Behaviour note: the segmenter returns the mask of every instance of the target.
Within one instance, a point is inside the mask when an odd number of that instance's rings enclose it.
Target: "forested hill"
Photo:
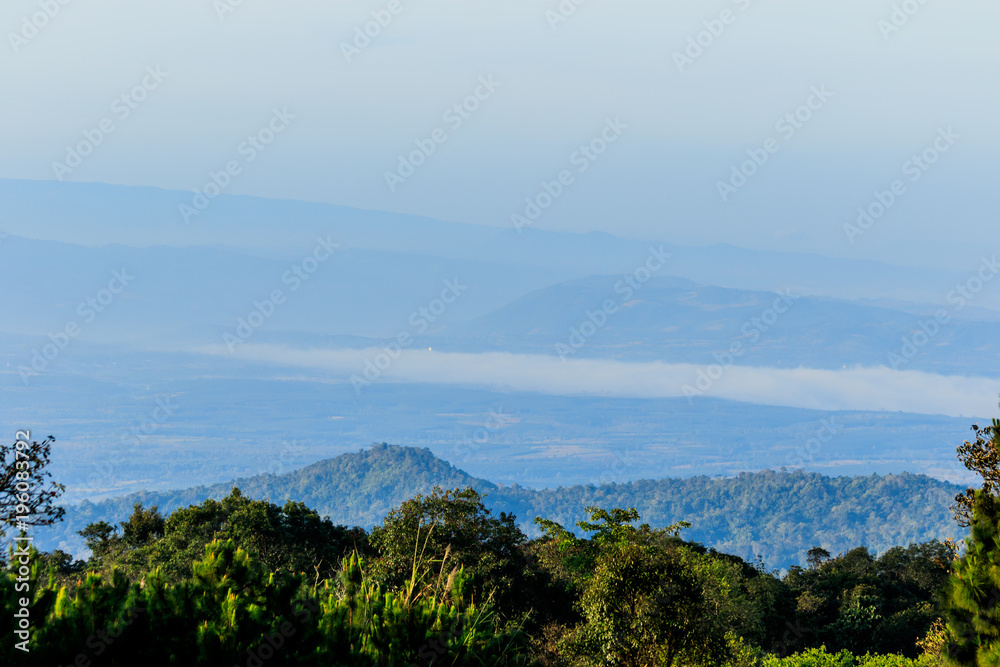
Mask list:
[[[604,507],[637,507],[644,522],[658,528],[683,519],[693,526],[683,532],[686,538],[750,560],[760,555],[769,566],[780,567],[805,563],[806,550],[819,545],[836,554],[863,545],[880,553],[893,546],[936,539],[964,537],[965,531],[957,526],[949,509],[961,487],[922,475],[909,474],[857,477],[829,477],[814,473],[765,471],[725,478],[705,476],[683,479],[643,480],[622,484],[538,490],[501,489],[491,505],[500,510],[513,510],[521,520],[538,515],[569,525],[584,518],[582,509],[589,505]]]
[[[683,519],[692,524],[685,537],[748,559],[760,555],[769,566],[780,567],[803,563],[807,549],[820,545],[834,554],[862,545],[880,552],[894,545],[963,536],[948,510],[961,487],[917,474],[831,478],[816,473],[763,471],[730,478],[697,477],[684,479],[643,480],[629,483],[536,490],[519,487],[502,487],[474,477],[433,456],[428,450],[379,444],[365,450],[328,459],[286,474],[262,476],[171,492],[146,492],[68,508],[65,520],[53,530],[36,535],[42,548],[77,548],[83,543],[74,534],[88,523],[99,520],[118,521],[127,518],[135,501],[158,506],[165,512],[210,498],[221,499],[236,485],[248,496],[280,503],[287,499],[301,501],[340,524],[369,527],[380,522],[392,507],[437,485],[446,488],[471,486],[487,495],[487,504],[495,511],[514,512],[526,533],[537,534],[533,519],[540,515],[570,527],[584,516],[584,507],[637,507],[644,521],[658,528]]]

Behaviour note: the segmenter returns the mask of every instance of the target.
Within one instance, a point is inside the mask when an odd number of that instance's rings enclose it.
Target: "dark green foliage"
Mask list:
[[[861,546],[839,556],[814,562],[810,569],[791,568],[783,582],[795,603],[792,624],[795,630],[787,648],[791,650],[824,645],[835,651],[846,649],[856,653],[900,653],[913,657],[917,655],[916,641],[925,635],[934,620],[944,614],[938,598],[948,578],[952,553],[950,546],[939,541],[892,548],[877,558]]]
[[[856,655],[845,649],[835,652],[829,651],[824,647],[807,650],[787,657],[767,656],[762,662],[761,667],[936,667],[936,663],[924,657],[913,659],[898,655],[867,654],[861,655]]]
[[[4,537],[8,528],[16,525],[22,528],[48,526],[58,523],[63,517],[65,509],[56,505],[57,498],[65,492],[65,486],[51,481],[51,472],[47,470],[50,460],[52,443],[56,440],[52,435],[40,442],[31,440],[28,432],[18,431],[18,441],[11,445],[0,445],[0,538]]]
[[[28,654],[14,648],[10,631],[0,638],[0,649],[9,665],[99,664],[112,666],[157,665],[217,666],[237,664],[315,666],[404,665],[439,657],[452,666],[519,665],[520,634],[497,632],[490,608],[466,602],[462,570],[457,570],[441,585],[424,595],[387,594],[363,574],[362,562],[356,555],[342,563],[339,584],[327,582],[319,588],[308,586],[303,575],[274,575],[229,540],[210,543],[182,582],[170,583],[156,571],[148,573],[141,585],[116,572],[109,575],[89,574],[72,590],[43,583],[36,562],[31,613],[34,623]],[[13,610],[13,578],[0,575],[0,599],[4,604],[2,625],[7,626]]]
[[[578,665],[606,665],[618,667],[637,667],[647,665],[670,667],[678,661],[701,663],[718,663],[728,655],[725,628],[729,619],[714,603],[707,575],[708,566],[703,556],[687,549],[676,537],[680,526],[655,531],[645,524],[637,528],[629,525],[640,517],[635,510],[587,508],[591,520],[579,522],[579,528],[595,534],[588,540],[575,540],[551,522],[544,524],[553,538],[575,563],[568,568],[577,572],[577,582],[581,589],[579,606],[584,622],[568,632],[564,642],[566,652]],[[588,555],[578,559],[579,550]]]
[[[955,562],[946,593],[947,609],[947,635],[946,644],[942,652],[947,664],[956,666],[991,665],[1000,664],[1000,499],[988,492],[981,490],[972,495],[971,532],[966,541],[966,553]]]
[[[147,545],[164,535],[165,519],[156,505],[146,510],[141,503],[136,503],[133,507],[133,513],[127,521],[121,523],[122,533],[122,543],[129,548],[139,548]]]
[[[328,578],[334,574],[343,557],[355,549],[366,550],[367,537],[363,530],[334,525],[301,503],[288,502],[282,507],[244,497],[238,488],[221,501],[208,500],[199,505],[177,510],[164,520],[156,507],[145,509],[137,502],[130,518],[122,523],[122,536],[106,522],[91,524],[81,532],[96,559],[92,565],[107,570],[121,566],[133,579],[157,567],[172,581],[185,576],[195,559],[202,555],[207,544],[216,539],[231,539],[269,570],[275,572],[306,572],[316,578]]]
[[[710,657],[713,651],[720,654],[725,646],[724,635],[709,615],[695,573],[684,566],[681,555],[674,549],[627,543],[607,547],[597,560],[593,574],[586,586],[580,602],[585,623],[571,644],[573,650],[587,657],[587,662],[596,665],[635,666],[652,664],[670,667],[682,653],[700,651]]]
[[[806,560],[809,565],[814,568],[818,567],[821,563],[830,558],[831,554],[827,550],[820,547],[814,547],[807,552],[807,558]]]
[[[77,507],[69,509],[60,534],[67,537],[87,524],[101,520],[116,521],[126,518],[136,502],[157,506],[169,512],[211,499],[222,501],[236,486],[249,498],[269,501],[280,505],[288,500],[300,501],[335,522],[369,528],[379,524],[392,509],[421,493],[428,493],[433,487],[452,488],[472,487],[484,492],[493,492],[495,485],[477,479],[434,457],[428,450],[380,444],[358,452],[324,460],[283,475],[267,474],[209,486],[200,486],[178,491],[152,492],[147,491],[95,503],[85,501]]]
[[[810,654],[821,664],[850,664],[842,651],[917,654],[916,642],[941,612],[935,600],[947,577],[952,551],[940,542],[891,549],[877,558],[863,546],[831,558],[814,548],[809,568],[793,567],[783,579],[734,555],[721,553],[680,537],[685,521],[659,529],[640,523],[637,509],[587,507],[587,518],[577,524],[582,538],[551,519],[536,519],[544,536],[528,542],[511,514],[492,515],[480,494],[471,489],[439,490],[403,503],[369,536],[362,530],[335,526],[302,504],[275,505],[247,498],[235,490],[221,501],[210,501],[163,515],[138,503],[119,531],[107,523],[91,524],[83,533],[94,553],[86,566],[62,552],[32,553],[30,589],[34,627],[31,660],[64,665],[82,652],[104,664],[175,664],[208,665],[244,664],[261,650],[274,652],[267,665],[429,665],[536,664],[581,667],[596,665],[757,665],[769,653],[782,656],[825,645],[833,654]],[[15,579],[0,575],[0,595],[7,625],[16,606]]]
[[[379,445],[358,453],[342,455],[280,476],[266,475],[237,482],[246,496],[282,504],[288,499],[302,502],[335,523],[371,527],[380,524],[391,508],[433,488],[474,488],[486,497],[486,504],[494,513],[505,512],[519,516],[519,527],[530,537],[541,534],[532,519],[541,515],[568,527],[585,518],[585,507],[635,507],[650,525],[662,528],[682,518],[692,523],[688,538],[751,561],[761,557],[769,566],[782,568],[806,563],[808,549],[818,546],[835,554],[861,544],[880,552],[900,544],[964,537],[965,531],[954,524],[949,507],[961,487],[918,474],[830,478],[815,473],[762,471],[729,478],[698,477],[686,479],[644,480],[630,483],[534,490],[521,487],[501,487],[462,472],[423,449]],[[235,484],[229,483],[177,492],[143,493],[95,504],[87,503],[68,509],[67,520],[54,533],[38,533],[52,549],[62,540],[72,541],[83,526],[102,520],[114,522],[126,519],[137,501],[169,511],[211,498],[222,500]]]
[[[391,511],[382,524],[372,530],[370,539],[373,549],[379,554],[372,567],[376,577],[395,590],[414,577],[422,581],[432,575],[444,561],[463,567],[470,580],[470,591],[476,601],[490,600],[512,621],[518,621],[537,604],[538,587],[544,585],[530,566],[522,548],[526,541],[513,516],[503,513],[493,517],[480,494],[471,488],[448,490],[435,488],[429,496],[419,495]]]
[[[600,614],[616,608],[620,599],[629,599],[641,608],[649,602],[634,595],[643,587],[627,581],[643,582],[644,567],[651,567],[666,554],[685,565],[680,571],[660,570],[658,580],[697,581],[702,598],[687,598],[683,608],[694,616],[672,612],[672,618],[686,618],[685,628],[698,628],[698,608],[709,608],[714,625],[723,627],[747,645],[782,656],[825,644],[831,650],[918,656],[917,642],[943,612],[938,596],[948,577],[952,551],[948,544],[934,542],[892,549],[877,559],[863,546],[834,557],[815,557],[810,568],[793,567],[782,580],[758,564],[750,564],[735,556],[719,553],[665,531],[626,525],[637,518],[633,510],[592,511],[602,524],[581,521],[580,527],[596,532],[592,540],[580,539],[554,522],[539,519],[547,537],[530,545],[540,556],[540,562],[582,602],[598,600],[589,613],[579,607],[592,630],[571,635],[578,639],[599,637],[606,627],[616,628],[604,638],[621,641],[630,634],[621,624],[636,620],[645,630],[652,626],[635,613],[605,618]],[[608,546],[622,541],[648,550],[639,563],[637,550],[609,551]],[[605,583],[599,590],[591,587],[599,572],[601,580],[615,582],[617,589]],[[728,649],[733,659],[743,649],[730,643]],[[720,636],[705,645],[721,651]],[[660,628],[657,636],[664,637],[667,629]],[[633,655],[632,660],[653,658]],[[577,642],[576,647],[596,645]]]
[[[0,577],[1,647],[15,664],[69,664],[82,654],[96,664],[273,665],[548,665],[564,667],[730,665],[734,667],[912,667],[916,658],[929,666],[943,650],[954,665],[999,664],[1000,646],[1000,500],[986,491],[973,495],[973,523],[966,554],[953,568],[955,547],[934,540],[875,551],[897,537],[936,525],[946,486],[909,475],[847,479],[768,471],[727,480],[702,478],[538,491],[496,487],[485,482],[403,499],[373,531],[336,525],[305,504],[286,498],[311,494],[334,508],[338,491],[350,513],[388,501],[369,497],[395,477],[393,493],[437,477],[460,479],[465,475],[419,450],[380,447],[363,456],[340,458],[341,473],[362,475],[361,481],[335,477],[324,487],[323,467],[254,482],[285,505],[254,499],[238,490],[163,515],[157,503],[135,502],[117,526],[100,518],[79,531],[93,555],[85,564],[62,552],[31,552],[27,580],[33,626],[30,658],[14,648],[12,613],[18,606],[16,562]],[[988,482],[992,473],[984,439],[965,451]],[[798,563],[781,576],[765,567],[768,554],[794,554]],[[719,536],[710,549],[697,540],[707,534]],[[575,519],[575,533],[564,528],[566,515]],[[736,555],[715,549],[718,543],[731,546]],[[519,524],[512,508],[527,509]],[[528,517],[535,539],[525,536]]]
[[[815,473],[762,471],[729,478],[696,477],[688,479],[646,480],[623,484],[530,491],[521,489],[505,490],[505,494],[491,493],[492,508],[513,511],[519,516],[543,516],[568,526],[584,518],[583,507],[635,507],[649,525],[663,527],[682,519],[693,524],[686,537],[750,561],[761,557],[770,567],[788,567],[806,562],[808,549],[819,546],[832,553],[844,552],[859,544],[880,552],[900,544],[961,537],[965,533],[954,524],[949,507],[958,487],[922,476],[906,474],[881,476],[829,478]]]
[[[116,528],[103,520],[88,525],[78,533],[85,539],[85,545],[92,553],[94,557],[101,558],[110,552],[114,545],[114,541],[116,534]]]
[[[979,475],[983,481],[981,490],[990,495],[997,496],[1000,492],[1000,420],[993,418],[991,426],[981,428],[975,424],[971,427],[975,435],[974,441],[966,441],[957,449],[958,457],[967,469]],[[966,526],[970,525],[976,498],[977,489],[970,488],[955,497],[956,504],[954,508],[956,518],[960,524]]]

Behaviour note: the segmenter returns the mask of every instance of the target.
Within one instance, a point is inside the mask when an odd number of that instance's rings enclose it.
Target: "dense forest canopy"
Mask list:
[[[169,513],[136,503],[129,518],[117,525],[96,521],[80,531],[93,555],[82,562],[61,551],[34,554],[29,580],[36,596],[31,613],[47,620],[34,633],[34,654],[57,662],[96,645],[109,664],[132,664],[141,657],[160,665],[164,655],[183,664],[218,664],[269,646],[283,658],[275,664],[381,664],[431,664],[430,657],[448,657],[442,664],[661,665],[750,663],[804,651],[899,654],[917,660],[923,640],[943,613],[940,593],[948,578],[953,548],[938,541],[893,548],[878,556],[861,546],[835,556],[818,546],[810,550],[808,567],[792,566],[783,577],[763,566],[686,539],[687,521],[653,529],[635,508],[588,508],[572,532],[552,519],[537,517],[541,537],[528,538],[512,514],[491,512],[478,491],[468,487],[415,496],[394,509],[372,530],[336,525],[301,503],[252,500],[236,488],[221,501],[210,500]],[[274,647],[259,639],[280,635],[285,623],[297,629]],[[16,579],[0,579],[2,599],[12,601]]]
[[[125,521],[93,520],[77,531],[90,553],[83,561],[62,550],[39,551],[25,531],[52,513],[50,505],[25,504],[0,582],[0,599],[7,612],[0,620],[0,647],[14,664],[108,664],[383,665],[689,666],[766,667],[919,667],[999,664],[1000,654],[1000,498],[996,494],[1000,445],[1000,420],[957,449],[959,458],[984,484],[954,495],[953,520],[970,530],[963,544],[933,538],[876,551],[864,544],[834,552],[817,543],[805,550],[804,561],[780,571],[770,568],[757,550],[750,559],[693,540],[694,522],[684,518],[653,525],[636,505],[587,504],[582,519],[569,524],[556,515],[535,514],[531,535],[515,513],[491,508],[484,493],[470,485],[420,492],[392,507],[374,527],[337,524],[304,502],[257,500],[234,486],[226,496],[170,510],[135,502]],[[788,487],[803,500],[826,508],[834,522],[854,521],[856,536],[865,518],[834,502],[852,493],[898,524],[904,515],[894,510],[904,492],[911,501],[929,487],[925,479],[906,475],[848,479],[770,471],[729,479],[681,480],[702,493],[683,500],[703,522],[740,502],[743,516],[782,518],[768,530],[783,529],[797,505],[767,496]],[[375,474],[354,486],[373,494],[390,458],[401,459],[427,480],[431,465],[462,475],[424,452],[381,446],[371,456],[336,461],[347,468],[367,461]],[[586,501],[590,493],[620,500],[618,486],[555,489],[549,499]],[[627,491],[658,501],[659,482],[636,482]],[[489,487],[508,504],[540,492]],[[323,480],[320,464],[291,481]],[[34,467],[43,472],[49,461],[43,450]],[[798,524],[817,519],[815,506]]]
[[[818,545],[836,554],[862,544],[878,554],[896,545],[938,539],[960,539],[966,532],[953,521],[949,507],[963,488],[918,474],[833,478],[814,473],[765,471],[741,474],[735,477],[693,477],[535,490],[518,486],[504,487],[473,477],[433,456],[429,450],[380,444],[360,452],[338,456],[283,475],[266,475],[224,484],[165,493],[147,492],[97,503],[85,503],[68,509],[66,519],[50,533],[40,533],[43,547],[73,551],[83,546],[75,533],[89,523],[103,520],[114,522],[127,518],[135,502],[169,511],[208,499],[222,500],[236,484],[246,496],[283,504],[287,499],[303,503],[336,523],[369,528],[378,524],[396,505],[433,488],[473,488],[485,495],[485,504],[494,511],[515,514],[520,529],[530,536],[540,535],[533,518],[542,515],[571,527],[584,518],[585,506],[636,507],[651,526],[664,527],[683,519],[693,524],[687,536],[710,547],[751,560],[760,557],[771,567],[784,568],[805,563],[807,550]]]

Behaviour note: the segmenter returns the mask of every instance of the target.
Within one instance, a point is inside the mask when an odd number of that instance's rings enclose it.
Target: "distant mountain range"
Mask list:
[[[651,244],[673,254],[662,275],[680,276],[702,284],[753,290],[791,289],[801,293],[845,299],[885,299],[942,304],[954,285],[969,278],[979,266],[970,265],[968,272],[891,265],[874,261],[841,259],[812,254],[768,252],[721,245],[701,247],[677,245],[661,240],[628,240],[597,231],[585,234],[467,224],[325,204],[221,194],[199,215],[186,224],[177,210],[181,203],[190,204],[192,192],[86,183],[0,179],[0,203],[4,212],[0,233],[95,247],[108,245],[228,248],[261,256],[289,260],[297,259],[317,235],[329,236],[346,248],[508,265],[514,269],[527,266],[565,275],[566,279],[631,271],[643,260]],[[974,306],[1000,308],[1000,293],[981,293]]]
[[[81,541],[74,533],[91,521],[123,521],[135,502],[158,506],[165,512],[210,498],[221,499],[236,485],[245,495],[282,504],[287,499],[303,502],[340,524],[370,527],[380,522],[393,507],[436,486],[447,488],[471,487],[487,495],[487,504],[495,511],[514,512],[526,533],[538,535],[532,520],[539,515],[572,527],[587,506],[638,508],[643,520],[658,528],[683,519],[692,523],[686,537],[746,558],[761,557],[769,566],[780,567],[803,563],[807,549],[820,545],[835,554],[862,544],[879,553],[892,546],[928,540],[961,537],[963,532],[952,519],[949,507],[960,486],[913,474],[833,478],[813,473],[763,471],[730,477],[648,480],[625,483],[533,490],[518,486],[501,486],[472,476],[433,456],[427,449],[379,445],[355,453],[345,454],[281,475],[266,475],[172,492],[144,492],[96,503],[87,502],[69,508],[65,520],[55,528],[36,532],[37,543],[44,548],[79,549]]]
[[[969,273],[726,246],[694,247],[594,233],[581,234],[472,225],[315,203],[223,195],[187,223],[177,209],[192,193],[152,188],[0,179],[0,259],[21,272],[0,295],[0,390],[0,430],[30,429],[59,438],[53,466],[74,500],[215,483],[265,470],[283,471],[382,441],[424,447],[485,479],[547,487],[591,481],[734,473],[784,465],[848,474],[916,472],[959,481],[966,472],[949,465],[970,421],[953,415],[990,416],[980,403],[963,410],[933,402],[938,393],[972,376],[978,397],[1000,373],[1000,290],[984,289],[960,311],[946,297]],[[929,401],[890,403],[907,413],[824,399],[828,374],[781,391],[819,398],[803,405],[766,390],[768,380],[791,367],[827,370],[880,365],[943,306],[950,318],[904,367],[936,374],[910,390]],[[735,402],[607,392],[589,360],[617,362],[614,373],[657,372],[671,362],[693,364],[669,382],[678,391],[738,342],[743,348],[736,366],[761,366],[768,374],[743,384]],[[504,384],[509,355],[441,355],[436,353],[522,353],[556,355],[583,330],[587,342],[571,352],[595,388],[575,395],[577,377],[568,373],[561,386]],[[413,357],[430,357],[416,374],[385,377],[359,394],[348,381],[375,353],[356,350],[384,346],[404,333],[412,336]],[[222,342],[241,322],[256,317],[251,342],[304,358],[228,355]],[[826,419],[843,425],[836,438],[806,459],[798,454]],[[671,255],[639,288],[615,289],[628,276],[637,277],[653,251]],[[453,450],[484,430],[490,445],[463,460]],[[481,375],[450,376],[439,363],[451,356]],[[176,415],[149,425],[158,400],[176,403]],[[320,245],[340,244],[331,256],[303,269]],[[462,284],[461,296],[446,305],[439,298],[449,281]],[[782,314],[774,310],[778,290],[797,296]],[[340,354],[350,362],[325,366],[314,361],[323,354]],[[850,379],[851,396],[882,395]],[[126,289],[112,292],[114,272],[130,275]],[[19,370],[34,362],[45,369],[27,381]],[[489,427],[494,412],[504,412],[503,427]],[[280,308],[262,303],[282,289]]]
[[[789,291],[783,299],[770,292],[703,285],[677,276],[655,276],[633,288],[622,282],[622,274],[580,276],[576,270],[343,247],[303,280],[292,270],[298,263],[222,248],[130,247],[118,245],[96,248],[10,236],[0,244],[0,257],[33,258],[40,270],[18,290],[0,290],[0,311],[18,314],[0,323],[0,332],[37,338],[40,345],[72,322],[82,329],[81,340],[112,343],[127,342],[150,348],[219,344],[277,288],[284,300],[262,324],[253,341],[316,347],[371,347],[384,345],[404,331],[414,335],[414,346],[466,352],[527,352],[634,361],[714,363],[713,353],[724,353],[735,341],[744,347],[736,363],[761,366],[826,368],[891,365],[889,353],[899,353],[905,339],[921,336],[922,321],[935,335],[901,365],[907,370],[979,376],[1000,376],[1000,321],[988,319],[986,310],[964,312],[949,307],[945,324],[934,323],[935,306],[907,303],[904,310]],[[91,322],[86,300],[95,298],[119,270],[132,280]],[[426,310],[449,284],[460,285],[460,294],[442,311],[428,316]],[[317,243],[312,239],[299,254],[307,257]],[[573,345],[574,335],[586,345]]]
[[[903,337],[910,338],[921,330],[921,322],[934,334],[931,344],[921,345],[917,355],[899,366],[944,374],[993,375],[1000,373],[1000,322],[957,320],[953,308],[945,325],[935,321],[933,311],[906,312],[862,303],[792,293],[786,295],[702,285],[677,277],[653,278],[631,293],[626,286],[616,293],[617,276],[595,276],[549,286],[528,294],[464,326],[454,327],[456,342],[467,349],[530,352],[627,360],[714,363],[713,353],[725,353],[735,341],[741,344],[738,364],[839,369],[845,366],[892,366],[887,353],[901,349]],[[585,345],[571,347],[569,338],[575,334]],[[591,335],[586,337],[588,323],[601,323]]]

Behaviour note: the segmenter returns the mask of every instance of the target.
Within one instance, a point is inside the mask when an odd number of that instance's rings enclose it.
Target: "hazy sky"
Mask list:
[[[667,3],[644,0],[532,0],[412,0],[357,2],[210,0],[162,2],[7,0],[0,11],[6,44],[0,50],[0,82],[5,92],[0,138],[0,178],[49,179],[86,132],[101,141],[64,179],[184,189],[201,188],[231,160],[239,166],[225,192],[320,201],[504,226],[565,169],[571,177],[536,226],[549,229],[592,230],[685,243],[727,242],[748,247],[804,251],[962,269],[998,243],[996,170],[1000,4],[986,0],[823,0],[816,2],[757,0]],[[884,215],[850,244],[844,229],[897,180],[902,187]],[[437,128],[444,141],[391,192],[385,176],[421,141],[427,146]],[[749,157],[747,149],[766,161],[724,201],[718,185]],[[574,152],[603,134],[616,137],[592,161]],[[271,124],[282,129],[259,151],[243,143]],[[906,162],[927,149],[936,161],[925,169]],[[445,111],[479,91],[462,117]],[[370,22],[370,42],[355,40]],[[800,120],[776,124],[798,110]]]

